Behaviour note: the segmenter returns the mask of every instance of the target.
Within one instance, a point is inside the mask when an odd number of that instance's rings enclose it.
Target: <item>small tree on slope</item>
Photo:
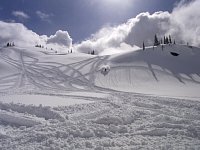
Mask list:
[[[157,35],[155,33],[154,42],[154,46],[158,46],[160,44],[158,40]]]
[[[143,41],[143,52],[145,49],[145,45]]]

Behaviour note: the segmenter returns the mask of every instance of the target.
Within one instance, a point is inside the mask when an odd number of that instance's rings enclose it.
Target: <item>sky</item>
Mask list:
[[[162,10],[171,12],[174,7],[180,0],[0,0],[0,20],[9,22],[10,21],[22,23],[28,28],[40,35],[44,34],[49,36],[53,34],[58,30],[63,30],[68,31],[71,36],[75,42],[81,41],[88,37],[97,31],[101,28],[106,25],[116,25],[124,22],[142,12],[149,12],[151,13]],[[22,12],[26,15],[25,16],[18,14],[13,13],[17,11]]]
[[[72,49],[75,51],[87,53],[95,50],[95,54],[104,55],[116,53],[131,50],[135,50],[141,47],[144,41],[145,46],[152,46],[154,37],[156,33],[159,39],[171,35],[172,39],[177,41],[175,43],[183,44],[188,43],[192,45],[200,47],[200,0],[118,0],[0,0],[0,45],[4,45],[8,42],[14,42],[20,46],[32,46],[36,44],[41,44],[49,48],[53,48],[60,51],[67,51]]]

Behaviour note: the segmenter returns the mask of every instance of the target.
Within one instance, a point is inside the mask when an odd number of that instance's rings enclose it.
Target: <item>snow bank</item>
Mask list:
[[[64,117],[55,111],[50,107],[43,107],[41,104],[40,106],[26,105],[10,103],[11,104],[5,103],[1,103],[0,101],[0,110],[4,110],[8,111],[10,110],[20,113],[26,113],[37,116],[37,117],[44,118],[47,120],[50,119],[56,119],[62,121],[66,120],[64,118]]]
[[[110,66],[108,65],[104,65],[100,67],[101,74],[105,75],[104,76],[108,74],[110,70]]]
[[[108,71],[110,73],[104,72],[105,68],[102,68],[102,73],[107,75],[102,77],[101,74],[97,74],[95,82],[96,85],[102,87],[120,91],[129,92],[134,92],[148,94],[163,96],[176,97],[187,97],[188,99],[192,98],[198,100],[199,100],[200,96],[199,89],[200,91],[200,66],[199,68],[200,60],[200,49],[195,47],[191,48],[189,46],[181,45],[164,45],[164,49],[162,51],[162,46],[154,47],[154,49],[151,47],[145,49],[145,51],[141,50],[111,56],[106,63],[109,63],[112,69]],[[171,56],[171,52],[181,54],[177,57]]]
[[[40,106],[38,105],[54,107],[61,106],[66,106],[78,104],[84,104],[91,103],[91,101],[84,100],[72,97],[65,97],[67,98],[62,97],[46,95],[7,95],[3,96],[0,96],[0,101],[6,103],[19,103],[27,105],[33,105]]]
[[[103,117],[96,120],[95,123],[108,125],[115,124],[113,125],[118,125],[123,124],[123,120],[121,118],[117,117],[109,116],[105,116],[107,117]]]
[[[37,118],[37,120],[34,118],[30,116],[26,116],[22,114],[11,112],[1,111],[0,109],[0,121],[6,124],[12,125],[15,126],[25,126],[29,127],[40,124],[42,121],[43,120],[38,120]]]

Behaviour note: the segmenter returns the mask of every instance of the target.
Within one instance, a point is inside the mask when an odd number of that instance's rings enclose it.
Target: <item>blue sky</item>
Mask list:
[[[0,20],[8,22],[13,21],[23,23],[27,28],[32,30],[40,35],[44,34],[47,35],[51,35],[55,33],[59,29],[68,31],[71,36],[75,42],[81,41],[88,37],[92,34],[96,32],[104,26],[107,25],[117,25],[125,22],[129,19],[134,17],[138,14],[142,12],[148,12],[153,13],[157,11],[167,11],[171,12],[175,4],[181,0],[0,0]],[[17,15],[14,15],[13,11],[20,11],[25,13],[29,17],[21,18],[17,17]]]

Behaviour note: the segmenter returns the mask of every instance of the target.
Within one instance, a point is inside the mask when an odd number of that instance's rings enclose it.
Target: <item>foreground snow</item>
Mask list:
[[[89,104],[77,105],[51,108],[27,106],[16,104],[1,104],[1,109],[5,109],[0,112],[1,126],[0,135],[1,149],[123,149],[175,149],[191,149],[189,148],[199,149],[200,139],[200,117],[199,113],[200,103],[191,101],[176,99],[154,97],[131,94],[126,94],[117,93],[107,99]],[[48,113],[52,114],[47,118],[44,114]],[[32,110],[36,110],[36,112],[29,111]]]
[[[166,46],[163,52],[159,46],[154,49],[150,48],[145,51],[128,52],[122,55],[95,57],[90,55],[78,54],[56,55],[46,52],[41,52],[41,49],[33,48],[28,49],[20,48],[2,48],[0,51],[0,67],[2,72],[0,78],[0,149],[7,150],[12,149],[16,150],[25,149],[94,149],[98,150],[109,149],[113,150],[120,149],[200,149],[200,96],[199,92],[200,88],[200,71],[198,66],[200,53],[198,48],[190,48],[186,46],[174,46]],[[178,57],[170,56],[171,51],[181,53]]]

